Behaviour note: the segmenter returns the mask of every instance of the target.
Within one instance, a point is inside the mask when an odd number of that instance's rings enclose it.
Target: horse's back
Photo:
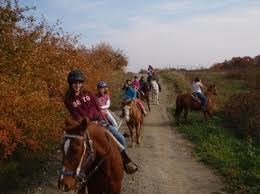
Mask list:
[[[181,94],[177,95],[176,102],[176,106],[179,105],[181,105],[190,104],[191,98],[191,94],[185,93],[183,94]]]

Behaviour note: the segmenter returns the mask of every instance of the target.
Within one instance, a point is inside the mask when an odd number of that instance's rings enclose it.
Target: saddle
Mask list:
[[[191,95],[192,99],[200,104],[201,104],[201,101],[196,94],[197,93],[192,93]]]

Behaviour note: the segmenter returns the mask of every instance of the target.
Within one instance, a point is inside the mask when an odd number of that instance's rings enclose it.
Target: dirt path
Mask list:
[[[193,154],[192,145],[189,141],[186,140],[171,126],[169,110],[175,100],[173,90],[168,88],[163,83],[163,91],[160,95],[160,105],[153,105],[152,110],[146,118],[142,130],[143,137],[141,147],[129,148],[127,150],[131,157],[139,166],[139,171],[133,175],[125,175],[123,189],[123,194],[161,194],[182,194],[195,193],[197,194],[216,193],[220,192],[223,185],[219,177],[213,174],[212,170],[207,167],[198,161],[198,158]],[[46,194],[63,193],[56,190],[56,177],[44,186],[38,188],[35,194]],[[123,131],[129,132],[124,124]]]
[[[143,130],[143,138],[141,147],[132,148],[128,148],[128,151],[135,162],[139,163],[140,169],[135,175],[131,176],[127,175],[125,176],[123,193],[128,194],[138,193],[147,194],[155,193],[156,194],[183,194],[194,193],[198,194],[207,193],[220,192],[223,185],[219,177],[213,174],[212,170],[207,167],[198,161],[197,157],[193,155],[192,144],[186,140],[171,126],[169,109],[175,101],[174,92],[164,84],[162,93],[160,93],[160,105],[153,105],[152,110],[145,119]]]

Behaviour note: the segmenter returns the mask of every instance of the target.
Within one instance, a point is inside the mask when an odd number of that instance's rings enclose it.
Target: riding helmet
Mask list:
[[[109,85],[104,81],[102,80],[97,83],[97,87],[98,89],[101,88],[105,88]]]
[[[68,83],[71,84],[76,81],[80,81],[83,82],[85,81],[85,77],[81,71],[77,69],[75,70],[70,71],[70,72],[67,79]]]

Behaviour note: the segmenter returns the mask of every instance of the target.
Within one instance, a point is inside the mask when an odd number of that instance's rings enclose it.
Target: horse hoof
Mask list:
[[[128,139],[129,135],[128,133],[124,133],[123,135],[126,139],[127,137]]]

